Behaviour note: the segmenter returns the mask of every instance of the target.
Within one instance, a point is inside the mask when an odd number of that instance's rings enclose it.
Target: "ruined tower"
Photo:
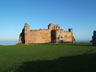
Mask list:
[[[23,43],[28,44],[30,40],[30,29],[28,24],[26,22],[25,25],[19,37],[19,43]]]
[[[93,46],[96,46],[96,31],[93,32],[92,42]]]
[[[60,28],[60,26],[59,25],[49,24],[48,27],[48,29],[53,30],[59,30]]]
[[[24,30],[25,38],[24,36],[25,40],[25,44],[28,44],[30,40],[30,31],[29,24],[25,24]]]

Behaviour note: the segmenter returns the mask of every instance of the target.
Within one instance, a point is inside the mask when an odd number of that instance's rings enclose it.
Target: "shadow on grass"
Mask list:
[[[16,72],[96,72],[96,54],[83,54],[85,55],[72,56],[66,57],[62,57],[58,59],[52,60],[41,60],[35,61],[22,63],[24,64],[18,68]]]

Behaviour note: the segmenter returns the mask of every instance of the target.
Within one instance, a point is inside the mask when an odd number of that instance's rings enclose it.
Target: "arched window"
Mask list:
[[[55,25],[54,28],[55,30]]]
[[[63,39],[63,36],[61,36],[61,39]]]
[[[57,29],[58,29],[57,25],[56,28]]]
[[[58,41],[60,38],[61,37],[58,37]]]

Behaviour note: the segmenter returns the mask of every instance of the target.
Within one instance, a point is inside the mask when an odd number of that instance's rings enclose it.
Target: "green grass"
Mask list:
[[[1,44],[0,49],[0,72],[96,72],[96,47],[91,45],[91,43],[65,43],[63,44],[39,44],[25,45],[21,44],[21,45],[3,46]]]

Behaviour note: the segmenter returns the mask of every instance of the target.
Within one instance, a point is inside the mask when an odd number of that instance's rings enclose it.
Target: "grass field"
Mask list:
[[[63,44],[40,44],[24,45],[22,44],[20,45],[4,46],[0,45],[0,72],[96,72],[96,47],[91,45],[91,43],[73,43],[75,44],[69,43],[65,43]]]

